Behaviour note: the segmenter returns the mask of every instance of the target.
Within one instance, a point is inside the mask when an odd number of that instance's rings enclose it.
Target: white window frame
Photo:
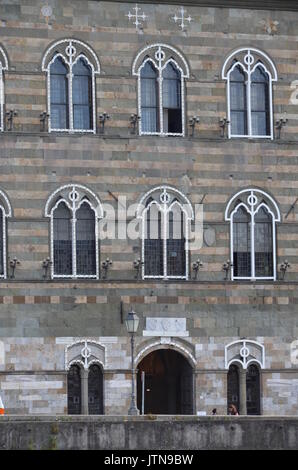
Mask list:
[[[58,41],[49,48],[43,58],[42,65],[42,69],[47,75],[47,103],[49,116],[48,125],[49,132],[80,133],[96,133],[96,75],[100,74],[100,63],[94,51],[86,44],[81,41],[73,39],[65,39]],[[72,88],[73,76],[72,69],[80,58],[82,58],[87,62],[91,69],[92,89],[92,129],[75,129],[73,121],[73,99]],[[52,127],[51,118],[51,66],[58,57],[62,57],[61,58],[68,69],[67,77],[68,81],[68,106],[69,128],[65,129],[59,129]],[[55,52],[55,49],[59,49],[62,47],[64,52]],[[92,62],[90,61],[88,57],[92,57]]]
[[[181,53],[171,46],[164,44],[154,44],[146,47],[140,51],[134,61],[132,69],[132,74],[138,78],[138,116],[140,117],[139,124],[139,134],[142,135],[178,136],[185,136],[185,79],[189,77],[189,68],[187,63]],[[163,75],[162,77],[163,71],[169,63],[172,63],[179,72],[181,81],[181,108],[182,132],[178,133],[164,132],[163,103]],[[151,62],[157,72],[158,76],[157,80],[158,84],[158,100],[159,110],[160,132],[144,132],[142,129],[141,82],[141,71],[147,62]],[[179,62],[172,57],[173,54],[179,61]],[[167,54],[170,57],[165,61]]]
[[[51,242],[50,246],[51,254],[51,278],[54,279],[59,278],[84,279],[99,279],[99,252],[98,243],[99,221],[103,216],[103,209],[101,203],[95,194],[85,187],[81,185],[73,184],[69,184],[57,189],[50,197],[47,201],[45,211],[45,216],[50,218],[50,232]],[[92,275],[81,274],[77,274],[76,251],[76,213],[83,203],[87,203],[93,211],[95,216],[95,245],[96,267],[96,274]],[[55,274],[54,269],[54,211],[62,202],[67,206],[71,213],[72,237],[72,274]],[[89,202],[91,198],[93,202]]]
[[[7,279],[7,222],[7,218],[12,216],[12,209],[9,201],[7,197],[4,192],[0,190],[0,209],[2,212],[2,225],[3,247],[3,274],[0,274],[0,279]]]
[[[165,280],[172,279],[183,279],[188,280],[189,276],[189,245],[190,225],[192,220],[194,220],[194,214],[192,206],[188,198],[181,192],[175,188],[168,186],[160,186],[152,189],[143,196],[138,206],[137,213],[137,217],[141,219],[142,235],[142,279],[161,279]],[[179,206],[185,217],[184,221],[185,225],[185,274],[181,276],[167,275],[167,248],[168,220],[169,214],[175,205]],[[162,215],[162,240],[164,241],[163,246],[163,275],[145,275],[145,238],[146,234],[145,232],[147,212],[153,204],[156,204],[158,209]],[[159,195],[160,202],[154,200],[146,207],[146,201],[156,193]],[[174,201],[170,202],[170,198],[174,199]]]
[[[225,346],[225,369],[228,370],[231,365],[236,363],[241,365],[245,371],[249,366],[251,364],[257,363],[261,369],[265,368],[265,346],[257,341],[246,339],[241,340],[237,340],[230,343]],[[251,353],[250,346],[258,350],[258,357],[254,357]],[[237,350],[237,354],[234,354],[232,358],[229,360],[229,349]]]
[[[228,138],[243,138],[274,139],[273,108],[273,88],[272,83],[278,80],[277,70],[272,60],[263,52],[254,48],[240,48],[233,52],[226,60],[223,66],[222,73],[222,79],[227,81],[227,117],[229,122],[228,129]],[[251,105],[251,76],[259,65],[261,66],[269,78],[269,91],[270,135],[254,135],[252,132]],[[240,66],[246,75],[247,79],[246,84],[247,116],[247,134],[244,135],[232,134],[231,129],[231,114],[230,91],[230,76],[235,67]],[[239,55],[244,53],[245,55],[243,61],[238,61],[231,66],[231,61]]]
[[[0,45],[0,132],[3,132],[5,127],[4,112],[5,97],[4,88],[4,71],[8,71],[8,60],[6,55],[2,47]]]
[[[232,197],[227,206],[225,214],[225,220],[230,222],[230,257],[232,265],[231,268],[231,280],[249,280],[253,281],[266,280],[276,280],[277,276],[277,268],[276,263],[277,259],[276,246],[276,223],[281,221],[281,217],[279,209],[273,198],[264,191],[257,189],[245,189],[240,191]],[[254,247],[255,225],[254,219],[257,213],[263,206],[272,217],[272,238],[273,260],[273,276],[263,277],[255,277],[255,251]],[[234,253],[233,246],[234,242],[233,235],[233,219],[235,215],[240,207],[244,207],[244,208],[250,216],[251,230],[251,276],[243,277],[234,275]],[[233,204],[240,196],[244,196],[246,192],[247,198],[246,202],[240,202],[232,211]],[[262,196],[271,204],[268,204],[263,202],[259,203],[258,197]]]

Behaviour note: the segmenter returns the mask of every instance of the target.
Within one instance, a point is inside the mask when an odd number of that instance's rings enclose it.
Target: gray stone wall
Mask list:
[[[48,18],[41,14],[42,0],[11,0],[0,2],[1,45],[9,57],[9,71],[5,73],[5,109],[17,109],[13,132],[6,131],[0,134],[0,189],[7,194],[14,214],[8,220],[8,256],[20,259],[14,279],[0,280],[0,392],[9,413],[65,413],[67,409],[67,386],[64,356],[66,344],[81,338],[95,338],[107,348],[105,371],[105,413],[110,414],[125,414],[129,404],[130,382],[129,342],[121,316],[121,301],[124,315],[132,306],[141,319],[137,351],[158,339],[143,333],[148,318],[178,318],[184,320],[188,337],[173,339],[194,354],[196,362],[196,386],[195,411],[209,411],[214,407],[226,412],[226,371],[224,367],[224,346],[241,337],[260,340],[266,351],[266,365],[262,373],[262,413],[267,414],[297,414],[298,367],[291,362],[290,344],[298,338],[297,306],[298,266],[298,203],[288,212],[297,199],[297,173],[298,113],[291,99],[298,74],[297,32],[298,12],[186,6],[193,20],[184,32],[170,17],[179,12],[179,6],[154,3],[141,3],[147,18],[139,33],[125,15],[134,5],[127,3],[69,0],[48,2],[53,12]],[[140,241],[120,240],[101,240],[100,258],[114,260],[106,281],[50,281],[43,278],[42,261],[50,255],[49,221],[44,214],[46,200],[58,187],[70,183],[85,184],[104,202],[116,207],[115,197],[126,196],[128,204],[138,202],[148,190],[161,184],[172,185],[187,195],[193,205],[204,200],[204,227],[215,231],[215,242],[191,253],[191,263],[200,257],[204,264],[197,281],[136,281],[132,262],[140,256]],[[71,37],[86,42],[98,55],[102,71],[96,80],[96,113],[105,111],[111,115],[104,135],[58,135],[40,131],[39,114],[47,109],[46,76],[41,70],[42,58],[48,46],[57,40]],[[137,83],[131,72],[133,60],[144,45],[158,42],[172,45],[181,52],[190,66],[191,76],[186,82],[186,124],[190,116],[199,115],[201,120],[194,137],[167,138],[132,135],[129,126],[129,116],[137,111]],[[229,226],[224,217],[225,205],[237,191],[250,186],[258,187],[272,195],[281,210],[282,222],[277,225],[277,266],[287,258],[292,265],[283,282],[225,282],[222,264],[230,257]],[[219,119],[227,115],[226,84],[221,79],[222,64],[231,51],[242,46],[255,47],[265,51],[273,60],[278,72],[278,80],[273,86],[274,122],[285,115],[289,120],[279,140],[238,139],[230,140],[220,137]]]
[[[147,418],[125,417],[125,419],[116,417],[46,417],[10,417],[0,416],[0,448],[4,450],[73,450],[77,449],[92,450],[178,450],[243,450],[248,449],[261,450],[297,450],[298,434],[298,425],[297,418],[243,417],[202,417],[198,418],[190,417],[163,417],[152,416]],[[152,460],[146,464],[152,464]]]

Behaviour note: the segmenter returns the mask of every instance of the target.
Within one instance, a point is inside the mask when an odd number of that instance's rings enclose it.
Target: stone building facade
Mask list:
[[[69,374],[76,366],[81,386],[71,397],[78,413],[126,414],[130,404],[131,382],[130,340],[124,320],[131,307],[140,318],[135,347],[135,361],[138,408],[142,406],[140,371],[145,371],[145,413],[210,413],[213,408],[226,415],[229,402],[235,402],[242,413],[273,415],[296,415],[298,410],[298,194],[298,122],[297,103],[298,57],[297,46],[298,8],[289,1],[271,1],[263,11],[252,1],[217,1],[159,2],[140,3],[67,0],[2,0],[0,7],[1,114],[0,153],[0,198],[3,230],[2,243],[3,262],[0,291],[0,393],[8,414],[67,414],[70,410],[70,390],[76,379]],[[186,270],[182,276],[145,276],[143,240],[125,237],[126,228],[136,215],[131,211],[125,223],[117,211],[126,197],[127,208],[137,204],[155,192],[159,197],[182,198],[195,213],[189,217],[191,228],[202,228],[202,243],[187,251]],[[79,276],[77,263],[73,272],[55,276],[53,211],[62,198],[73,208],[77,202],[88,201],[95,214],[97,239],[94,276]],[[227,262],[233,258],[232,215],[237,201],[245,205],[249,199],[252,208],[262,202],[271,213],[273,227],[272,271],[266,276],[251,275],[243,280]],[[222,120],[233,120],[229,95],[229,72],[236,59],[249,67],[258,59],[265,66],[271,92],[268,104],[268,131],[265,136],[254,135],[252,121],[245,136],[233,136],[232,125]],[[73,63],[81,53],[92,72],[92,111],[88,130],[76,130],[73,102],[66,112],[70,114],[66,130],[56,129],[50,80],[51,68],[57,54]],[[145,132],[141,115],[141,71],[145,59],[161,63],[169,58],[181,73],[181,126],[171,128],[161,110],[161,126],[156,133]],[[115,208],[116,215],[116,236],[100,237],[100,221],[106,216],[105,207]],[[91,368],[100,378],[88,382]],[[279,270],[286,260],[291,264],[286,272]],[[91,408],[95,401],[101,402],[99,408]],[[103,262],[113,260],[106,270]],[[104,112],[111,117],[103,122]]]

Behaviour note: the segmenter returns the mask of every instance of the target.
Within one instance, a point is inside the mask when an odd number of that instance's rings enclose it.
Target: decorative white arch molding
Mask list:
[[[51,243],[51,258],[52,262],[51,269],[51,274],[52,278],[99,278],[99,266],[98,229],[99,220],[103,217],[103,208],[101,203],[97,196],[91,190],[84,186],[76,184],[69,184],[61,187],[51,194],[46,203],[45,210],[45,216],[51,219],[50,229]],[[76,267],[76,213],[83,203],[87,203],[95,215],[95,237],[96,275],[87,275],[77,274]],[[71,212],[72,216],[71,222],[72,224],[72,261],[73,271],[72,275],[54,274],[54,212],[60,203],[65,204]]]
[[[259,365],[261,369],[265,369],[265,350],[264,346],[260,343],[256,341],[244,339],[242,340],[237,340],[226,345],[225,348],[225,369],[228,370],[231,364],[239,364],[242,368],[246,370],[249,366],[251,364],[255,363]]]
[[[276,272],[276,222],[281,222],[281,216],[279,208],[275,200],[267,193],[262,190],[255,188],[248,188],[237,192],[230,200],[227,205],[225,213],[225,220],[230,222],[230,250],[232,266],[231,269],[231,279],[266,280],[276,280],[277,273]],[[255,276],[255,218],[261,208],[265,209],[272,219],[272,242],[273,264],[273,276]],[[246,211],[250,218],[250,229],[251,276],[238,276],[234,275],[235,271],[234,262],[234,242],[233,219],[239,208],[242,208]]]
[[[2,245],[0,248],[0,255],[2,259],[2,264],[3,268],[0,272],[0,278],[5,279],[7,278],[7,218],[12,216],[12,210],[11,205],[8,198],[4,192],[0,189],[0,209],[2,217],[2,228],[0,228],[2,231]]]
[[[137,208],[137,217],[142,220],[142,278],[183,279],[188,279],[189,273],[189,268],[188,264],[189,258],[189,245],[190,225],[192,220],[194,220],[194,212],[191,204],[188,198],[180,191],[173,187],[164,185],[153,188],[142,197]],[[161,223],[163,228],[161,237],[164,242],[163,245],[163,275],[145,275],[145,249],[146,227],[146,219],[148,211],[152,208],[153,205],[161,214],[162,219]],[[185,237],[185,270],[184,274],[178,275],[169,275],[167,271],[167,243],[168,237],[169,215],[170,212],[177,208],[183,214],[184,220],[183,228],[184,232],[179,235]]]
[[[97,56],[91,47],[85,43],[79,40],[71,38],[58,40],[48,48],[44,55],[42,62],[42,69],[47,75],[48,113],[49,111],[49,132],[53,131],[57,132],[84,133],[96,133],[96,75],[100,74],[100,64]],[[92,84],[92,129],[74,129],[73,103],[73,75],[72,71],[73,67],[78,61],[82,57],[87,63],[91,70]],[[51,66],[58,56],[60,57],[68,69],[69,70],[68,79],[68,100],[69,128],[67,129],[53,128],[51,120],[51,77],[50,70]]]
[[[139,52],[134,60],[132,67],[132,74],[138,78],[138,116],[140,117],[139,124],[139,131],[140,135],[160,135],[165,136],[169,135],[176,136],[185,136],[185,80],[190,77],[189,67],[184,57],[177,49],[169,45],[161,43],[155,43],[145,47]],[[181,83],[181,109],[182,129],[182,133],[164,131],[163,98],[163,71],[171,62],[178,71],[179,71]],[[157,83],[158,81],[159,121],[160,129],[156,132],[148,132],[142,130],[142,116],[141,93],[141,71],[147,62],[151,62],[157,72],[158,76]]]
[[[0,131],[3,131],[5,123],[4,122],[4,105],[5,101],[4,84],[4,76],[3,72],[8,70],[9,68],[7,55],[5,54],[4,50],[0,45]]]
[[[192,367],[192,368],[196,368],[197,363],[196,359],[192,353],[185,347],[173,339],[164,337],[159,340],[152,341],[150,344],[148,344],[139,351],[135,358],[134,363],[136,368],[143,358],[152,352],[159,349],[172,349],[183,355],[188,361]]]
[[[259,49],[247,47],[243,47],[234,51],[228,56],[223,65],[222,72],[222,79],[227,81],[227,105],[228,109],[227,116],[229,123],[228,134],[230,138],[235,137],[274,138],[273,111],[273,98],[272,83],[278,80],[277,70],[272,60],[268,55]],[[260,65],[266,74],[267,74],[269,83],[269,107],[270,133],[267,135],[254,135],[252,127],[251,98],[251,76]],[[247,119],[247,134],[243,135],[233,135],[231,127],[231,108],[230,85],[230,76],[232,72],[238,65],[245,74],[247,79],[246,84]]]
[[[82,339],[84,340],[79,340],[69,345],[65,349],[65,370],[69,370],[72,365],[78,365],[87,371],[92,365],[96,364],[100,366],[104,371],[106,356],[106,350],[105,346],[94,340],[86,339]]]

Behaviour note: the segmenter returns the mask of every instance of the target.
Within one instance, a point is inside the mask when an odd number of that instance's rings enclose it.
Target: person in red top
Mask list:
[[[0,415],[4,415],[4,406],[0,395]]]

